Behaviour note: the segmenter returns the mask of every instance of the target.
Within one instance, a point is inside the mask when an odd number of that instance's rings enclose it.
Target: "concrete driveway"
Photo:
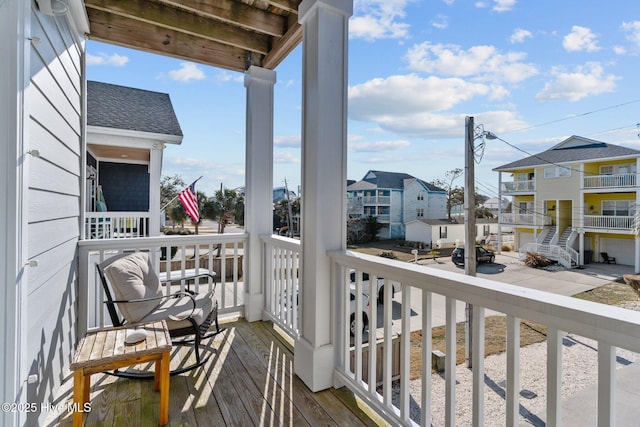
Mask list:
[[[496,256],[495,262],[490,264],[480,264],[477,269],[477,277],[563,295],[569,296],[584,292],[617,280],[622,280],[623,274],[632,274],[635,269],[631,266],[596,263],[588,264],[584,268],[568,269],[559,268],[551,270],[537,269],[528,267],[518,260],[518,253],[507,252]],[[420,330],[422,321],[421,304],[422,292],[417,289],[411,289],[411,330]],[[454,265],[448,257],[436,259],[419,260],[418,264],[427,267],[456,272],[464,274],[464,267]],[[433,294],[432,326],[440,326],[445,324],[445,297]],[[401,299],[401,294],[397,293],[394,298],[393,319],[400,319]],[[456,318],[458,322],[465,321],[465,303],[458,300]],[[382,305],[379,305],[377,326],[383,326],[382,311]],[[401,329],[398,321],[394,326],[394,333]],[[485,315],[500,314],[488,310]]]

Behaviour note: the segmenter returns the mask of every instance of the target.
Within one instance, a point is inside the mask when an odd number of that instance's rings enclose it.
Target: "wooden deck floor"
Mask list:
[[[274,329],[270,322],[247,323],[244,319],[222,324],[226,330],[206,342],[207,347],[214,350],[210,360],[202,367],[180,375],[172,376],[170,382],[170,426],[193,426],[328,426],[335,425],[364,426],[380,424],[380,420],[371,418],[362,411],[353,395],[345,389],[332,389],[313,394],[293,372],[293,354],[290,346]],[[102,374],[92,375],[91,400],[91,411],[85,415],[85,426],[154,426],[158,423],[159,393],[153,391],[153,381],[124,379]],[[72,401],[72,375],[65,383],[59,397],[54,404],[64,406]],[[58,416],[47,419],[46,426],[71,426],[71,414],[63,412]],[[193,356],[193,352],[186,347],[173,347],[172,368],[186,357]]]

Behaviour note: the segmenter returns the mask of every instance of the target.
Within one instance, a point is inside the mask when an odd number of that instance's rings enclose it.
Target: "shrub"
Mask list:
[[[394,253],[393,251],[384,251],[378,256],[391,259],[397,259],[397,257]]]

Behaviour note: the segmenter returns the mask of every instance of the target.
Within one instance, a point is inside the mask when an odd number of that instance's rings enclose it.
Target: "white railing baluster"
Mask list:
[[[410,404],[411,398],[409,389],[410,383],[410,348],[411,330],[410,326],[411,316],[411,310],[410,299],[411,287],[405,283],[402,292],[402,296],[401,319],[402,325],[400,345],[400,384],[401,388],[400,405],[400,414],[405,423],[410,423]],[[385,303],[391,305],[391,298]],[[385,283],[385,292],[387,287]]]
[[[363,336],[362,333],[363,327],[362,316],[361,314],[364,307],[362,305],[362,274],[358,271],[356,273],[355,288],[355,310],[354,314],[355,320],[355,329],[353,337],[354,342],[355,370],[355,379],[357,383],[362,383],[362,368],[363,364],[362,357],[362,349],[363,351],[362,340]]]
[[[563,333],[555,328],[549,327],[547,338],[547,418],[546,422],[549,427],[561,426],[561,398],[562,376],[562,347]]]
[[[506,426],[512,426],[519,425],[519,414],[520,370],[520,319],[512,316],[507,316],[506,322],[507,326],[506,351],[507,365],[506,394]]]
[[[445,346],[446,351],[445,362],[445,426],[450,427],[455,426],[456,401],[455,402],[456,394],[455,392],[456,380],[456,299],[446,296],[446,305]]]
[[[384,317],[383,352],[384,350],[383,369],[383,395],[384,405],[390,409],[392,405],[392,395],[391,391],[392,379],[392,350],[393,342],[392,319],[392,303],[391,299],[392,287],[388,278],[384,278],[384,300],[385,302],[383,306]]]
[[[601,427],[615,426],[615,414],[614,410],[615,406],[615,370],[616,348],[599,340],[598,345],[598,391],[597,410],[598,426]]]
[[[422,358],[422,387],[421,406],[422,410],[421,417],[421,427],[431,427],[431,399],[432,381],[431,377],[432,355],[433,348],[432,339],[432,293],[424,290],[422,292],[422,343],[421,341],[423,351]]]
[[[369,366],[368,383],[368,388],[369,394],[374,398],[377,392],[376,386],[377,376],[377,305],[376,301],[378,276],[374,274],[370,275],[368,293],[369,291],[369,341],[368,362]]]
[[[483,307],[473,306],[473,337],[472,341],[473,345],[472,370],[473,382],[473,396],[472,411],[473,425],[477,427],[482,427],[484,424],[484,375],[485,331],[485,311]]]

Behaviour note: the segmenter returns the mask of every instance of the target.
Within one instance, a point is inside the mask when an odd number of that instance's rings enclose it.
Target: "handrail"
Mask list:
[[[78,288],[78,329],[83,333],[90,328],[106,326],[108,322],[103,302],[104,297],[94,265],[117,254],[129,252],[146,251],[150,253],[155,271],[167,277],[184,277],[186,272],[215,271],[217,284],[216,291],[220,314],[243,313],[242,296],[244,292],[243,273],[243,259],[242,250],[247,240],[247,233],[230,233],[219,235],[155,236],[121,239],[82,240],[78,242],[79,254],[79,283],[83,285]],[[211,279],[197,278],[191,288],[198,293],[203,285],[209,292],[212,288]],[[179,286],[181,291],[185,289],[187,281],[178,279],[164,289],[168,295],[174,286]]]
[[[616,307],[447,271],[346,251],[330,251],[328,255],[336,272],[332,286],[341,295],[335,317],[339,325],[336,342],[339,358],[335,372],[336,378],[369,404],[392,425],[415,425],[409,415],[409,402],[412,397],[409,388],[409,360],[411,304],[422,306],[422,415],[423,425],[429,425],[431,401],[431,320],[434,295],[446,297],[446,317],[447,341],[455,346],[455,330],[457,302],[470,303],[474,308],[473,355],[484,355],[484,341],[478,331],[484,328],[484,311],[489,310],[505,313],[509,326],[507,336],[507,359],[506,384],[518,384],[519,368],[518,360],[520,319],[526,319],[548,326],[547,379],[547,419],[557,419],[561,407],[562,363],[562,348],[559,344],[565,331],[598,341],[598,348],[606,349],[598,357],[599,369],[598,387],[603,419],[608,419],[606,411],[615,411],[614,394],[609,386],[614,379],[614,369],[607,369],[616,363],[615,346],[636,352],[640,351],[640,313]],[[382,339],[365,344],[364,334],[359,332],[350,340],[348,326],[344,319],[349,288],[346,273],[349,269],[403,283],[401,313],[391,312],[391,305],[384,304],[384,323],[376,332]],[[391,349],[392,327],[400,329],[400,360],[399,399],[392,397],[390,365],[392,357]],[[447,386],[444,408],[437,408],[454,418],[456,389],[455,360],[447,355],[445,379]],[[483,415],[481,410],[485,385],[482,363],[474,364],[473,389],[473,418],[482,426]],[[520,389],[507,387],[504,392],[508,408],[518,408]],[[381,345],[384,368],[381,376],[371,367]],[[506,425],[519,425],[518,409],[507,411]],[[362,293],[366,287],[361,283],[356,285],[356,293]],[[375,313],[376,305],[372,303],[368,314]],[[371,362],[368,372],[365,368],[366,357]],[[363,370],[369,373],[367,381],[363,376]],[[454,424],[456,420],[450,419],[448,424]]]

